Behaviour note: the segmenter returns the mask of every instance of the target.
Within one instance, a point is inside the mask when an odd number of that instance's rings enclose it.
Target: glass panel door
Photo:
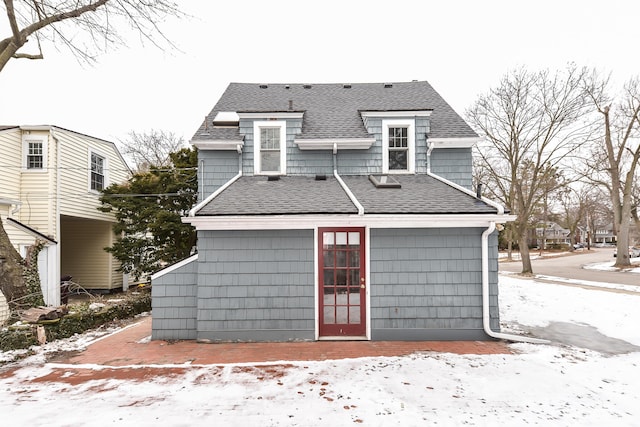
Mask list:
[[[320,336],[366,336],[366,312],[365,297],[366,293],[364,251],[364,228],[319,228],[319,258]]]

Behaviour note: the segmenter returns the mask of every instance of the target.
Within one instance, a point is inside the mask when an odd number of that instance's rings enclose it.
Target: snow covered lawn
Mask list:
[[[510,344],[514,354],[484,356],[425,353],[402,357],[364,358],[317,362],[298,362],[294,360],[256,366],[241,364],[215,366],[165,365],[164,375],[151,374],[157,366],[122,367],[82,366],[94,370],[104,370],[105,378],[77,384],[63,381],[43,382],[37,379],[62,366],[44,362],[42,352],[23,360],[13,376],[0,374],[0,411],[12,425],[100,426],[105,425],[168,426],[214,425],[219,426],[273,426],[368,425],[372,426],[487,425],[631,426],[640,424],[640,351],[612,356],[572,346],[520,344]],[[517,332],[559,321],[592,326],[603,334],[640,347],[640,294],[619,293],[550,284],[501,275],[500,301],[503,331]],[[140,369],[150,373],[143,382],[131,380],[117,374],[118,369]],[[54,345],[67,350],[86,346],[87,336]]]

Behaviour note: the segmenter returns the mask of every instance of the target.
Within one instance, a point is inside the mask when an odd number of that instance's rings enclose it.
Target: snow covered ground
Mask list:
[[[289,361],[256,367],[244,365],[193,366],[180,375],[153,377],[142,383],[112,377],[71,386],[61,382],[33,383],[29,379],[44,375],[60,365],[45,363],[42,351],[19,362],[22,367],[13,377],[0,377],[0,412],[12,425],[83,426],[123,425],[150,426],[188,426],[205,425],[228,426],[318,426],[322,425],[417,426],[427,425],[450,426],[464,425],[491,426],[549,425],[564,426],[640,426],[640,350],[622,354],[612,354],[564,344],[539,345],[519,343],[510,345],[514,355],[460,355],[440,353],[424,353],[403,357],[383,357],[314,362]],[[555,322],[592,327],[602,334],[625,342],[631,346],[640,346],[640,293],[593,290],[500,276],[500,299],[503,331],[518,333],[532,329],[542,330]],[[93,336],[89,334],[65,342],[48,344],[48,350],[83,348]],[[98,371],[101,366],[87,366]]]

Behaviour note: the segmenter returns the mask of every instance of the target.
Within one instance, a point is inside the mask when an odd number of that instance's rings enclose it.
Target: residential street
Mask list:
[[[589,269],[582,268],[586,265],[614,261],[613,255],[615,248],[611,247],[606,248],[593,248],[588,251],[586,249],[562,256],[537,258],[532,259],[532,267],[535,275],[553,276],[584,281],[610,283],[617,283],[627,285],[640,286],[640,275],[634,273]],[[514,261],[510,262],[502,261],[499,264],[499,271],[506,272],[520,273],[522,268],[521,261]],[[531,254],[532,258],[540,254],[534,250]],[[637,261],[637,259],[632,259],[632,261]]]

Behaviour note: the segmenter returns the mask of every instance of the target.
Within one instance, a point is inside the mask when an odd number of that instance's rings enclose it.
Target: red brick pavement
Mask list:
[[[507,354],[512,353],[506,343],[493,341],[332,341],[265,343],[221,343],[211,344],[188,341],[169,342],[165,341],[150,341],[144,338],[151,336],[151,317],[147,317],[116,333],[102,338],[93,343],[84,351],[59,358],[57,362],[76,364],[95,364],[111,366],[140,365],[159,365],[191,363],[196,364],[262,363],[267,362],[321,360],[383,356],[398,356],[421,352],[446,352],[460,354]]]

